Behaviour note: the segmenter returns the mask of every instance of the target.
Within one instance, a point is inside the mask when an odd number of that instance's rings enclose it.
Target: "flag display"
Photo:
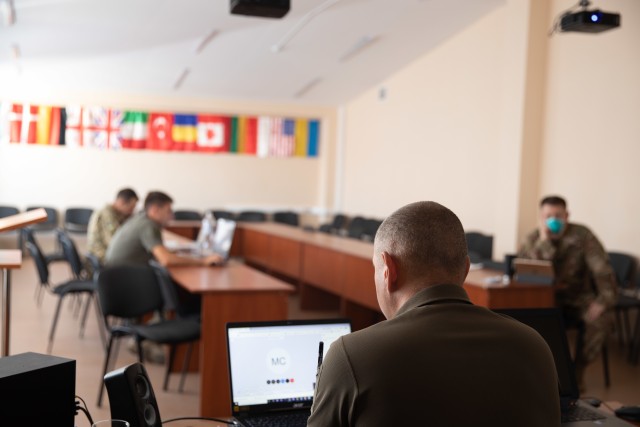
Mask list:
[[[66,145],[74,147],[87,147],[112,150],[129,149],[164,151],[183,151],[207,153],[229,153],[262,157],[317,157],[319,152],[320,120],[264,116],[229,116],[210,114],[194,114],[124,110],[92,106],[73,105],[65,107],[5,103],[0,105],[0,142],[47,145]]]

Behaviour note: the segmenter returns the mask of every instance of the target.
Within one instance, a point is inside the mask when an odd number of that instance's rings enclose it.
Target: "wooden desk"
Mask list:
[[[225,326],[227,322],[242,321],[286,320],[288,312],[288,294],[294,291],[293,287],[265,274],[237,262],[224,267],[205,267],[179,266],[169,268],[169,272],[176,282],[192,293],[201,294],[202,300],[202,323],[200,347],[200,378],[201,382],[200,401],[200,415],[205,417],[230,416],[230,402],[228,364],[226,350],[226,331]]]
[[[492,270],[487,270],[483,269],[479,270],[470,271],[465,281],[464,287],[471,300],[475,304],[493,309],[502,308],[534,308],[555,307],[554,289],[550,286],[513,283],[504,287],[487,287],[486,280],[492,277],[501,276],[503,272]]]

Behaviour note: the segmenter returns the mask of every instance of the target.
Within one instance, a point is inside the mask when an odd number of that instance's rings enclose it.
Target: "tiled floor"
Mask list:
[[[96,313],[91,309],[84,339],[79,337],[79,321],[70,310],[70,300],[65,306],[61,314],[52,354],[75,359],[77,363],[76,393],[86,400],[94,420],[109,418],[108,401],[100,409],[96,405],[97,395],[104,354],[98,331]],[[38,282],[34,264],[29,258],[25,258],[22,269],[13,272],[11,347],[11,355],[29,351],[46,353],[48,335],[57,298],[49,294],[45,295],[41,308],[36,305],[34,295]],[[626,354],[612,338],[610,349],[611,377],[612,385],[608,390],[604,386],[601,361],[596,361],[587,371],[587,394],[605,400],[612,400],[632,404],[640,404],[640,366],[631,366],[625,359]],[[174,374],[167,392],[162,391],[163,365],[146,364],[156,395],[162,419],[184,416],[197,416],[199,404],[199,379],[196,373],[188,375],[184,394],[177,393],[178,376]],[[290,318],[335,317],[337,312],[308,312],[299,310],[297,297],[293,295],[290,305]],[[63,263],[56,263],[51,268],[53,284],[59,283],[70,277],[68,266]],[[121,366],[135,362],[135,356],[122,347],[116,365]],[[15,248],[15,236],[0,236],[0,248]],[[53,250],[53,242],[50,236],[43,236],[39,239],[45,251]],[[179,426],[208,425],[191,422],[177,422],[169,425]],[[90,425],[81,415],[75,420],[79,427]],[[84,247],[83,239],[74,237],[80,249]]]

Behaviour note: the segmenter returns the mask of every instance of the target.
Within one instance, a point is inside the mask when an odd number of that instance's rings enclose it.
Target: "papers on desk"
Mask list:
[[[470,271],[479,270],[483,268],[483,264],[481,263],[471,263],[470,266]]]
[[[483,288],[500,288],[508,286],[510,282],[508,277],[503,275],[498,275],[494,276],[491,276],[484,279],[479,285]]]

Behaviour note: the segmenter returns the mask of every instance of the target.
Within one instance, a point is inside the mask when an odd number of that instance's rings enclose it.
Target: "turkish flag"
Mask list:
[[[229,152],[230,117],[210,115],[198,115],[197,120],[197,124],[198,140],[197,138],[198,151],[211,152]]]
[[[150,113],[149,118],[149,129],[147,141],[147,149],[167,151],[173,150],[174,142],[172,138],[173,114],[157,113]]]

